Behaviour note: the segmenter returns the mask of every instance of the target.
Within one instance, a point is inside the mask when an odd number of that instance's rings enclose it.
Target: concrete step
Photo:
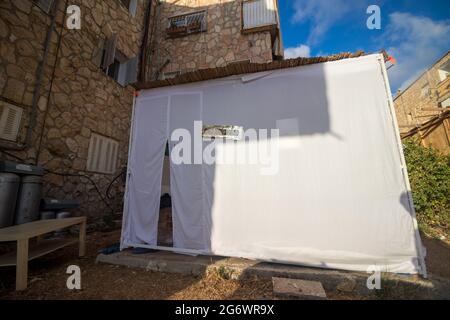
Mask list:
[[[370,274],[362,272],[355,272],[316,268],[265,262],[244,259],[215,256],[190,256],[171,252],[159,251],[147,254],[133,255],[129,249],[109,255],[98,254],[97,262],[132,267],[144,268],[149,271],[172,273],[179,273],[198,276],[213,272],[225,278],[234,279],[251,279],[256,276],[262,278],[270,279],[274,277],[306,280],[307,281],[319,281],[326,292],[341,292],[351,294],[367,295],[375,293],[368,289],[366,283]],[[450,280],[437,278],[425,280],[415,276],[403,276],[392,274],[383,274],[383,287],[389,286],[395,288],[400,286],[409,292],[423,292],[418,297],[432,297],[438,299],[448,299],[448,292],[450,292]]]

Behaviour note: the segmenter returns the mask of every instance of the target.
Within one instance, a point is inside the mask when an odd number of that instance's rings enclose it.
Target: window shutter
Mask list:
[[[105,46],[105,50],[103,59],[102,68],[105,69],[111,65],[114,61],[115,54],[117,42],[117,33],[113,33],[111,37],[106,40]]]
[[[97,46],[94,50],[92,58],[93,62],[96,65],[94,66],[100,67],[102,66],[102,62],[103,54],[105,46],[105,40],[103,39],[99,39]]]
[[[88,153],[87,168],[86,166],[87,171],[109,174],[111,174],[115,172],[117,164],[118,150],[119,145],[118,142],[110,138],[98,134],[92,133]]]
[[[134,17],[136,16],[137,8],[137,0],[130,0],[129,9],[130,14]]]
[[[256,0],[254,1],[249,1],[243,2],[242,10],[243,24],[244,29],[250,29],[263,26],[276,25],[277,23],[277,19],[276,8],[274,0]]]
[[[138,63],[138,59],[139,58],[135,57],[131,59],[126,63],[126,83],[127,85],[130,84],[137,82],[137,73]]]
[[[22,108],[0,101],[0,138],[6,140],[12,141],[16,141],[20,126],[23,110]]]

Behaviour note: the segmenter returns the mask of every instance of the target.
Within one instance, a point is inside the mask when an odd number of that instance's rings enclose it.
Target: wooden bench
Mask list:
[[[27,288],[28,268],[28,261],[37,258],[74,243],[79,242],[79,257],[85,256],[86,226],[86,217],[76,217],[72,218],[47,220],[42,220],[15,226],[0,229],[0,242],[8,242],[13,241],[17,242],[17,251],[9,253],[0,256],[0,266],[16,266],[16,290],[24,290]],[[65,239],[39,240],[43,235],[60,229],[69,227],[76,225],[80,225],[79,230],[79,239]],[[29,246],[29,240],[36,237],[38,240],[34,246]]]

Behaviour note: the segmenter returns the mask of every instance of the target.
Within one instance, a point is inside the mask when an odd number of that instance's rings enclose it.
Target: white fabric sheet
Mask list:
[[[389,272],[416,273],[421,271],[421,246],[413,209],[410,204],[407,182],[394,118],[389,105],[389,94],[383,74],[384,66],[379,54],[364,57],[276,71],[254,76],[250,82],[237,76],[205,82],[143,91],[136,102],[125,205],[122,247],[156,243],[161,175],[165,142],[176,128],[184,128],[195,135],[193,120],[202,120],[205,125],[233,125],[258,129],[280,129],[278,171],[274,176],[261,173],[270,170],[269,164],[223,164],[171,165],[171,184],[175,247],[201,250],[206,253],[329,268],[366,271],[369,266],[376,265]],[[218,158],[255,154],[255,147],[261,147],[272,139],[260,136],[257,142],[245,144],[241,141],[231,144],[217,143],[215,151]],[[171,150],[177,142],[170,142]]]

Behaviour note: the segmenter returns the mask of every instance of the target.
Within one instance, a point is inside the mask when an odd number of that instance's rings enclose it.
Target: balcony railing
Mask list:
[[[201,11],[194,13],[186,14],[169,18],[169,22],[168,26],[166,30],[168,37],[176,37],[183,36],[194,33],[206,31],[206,11]]]

